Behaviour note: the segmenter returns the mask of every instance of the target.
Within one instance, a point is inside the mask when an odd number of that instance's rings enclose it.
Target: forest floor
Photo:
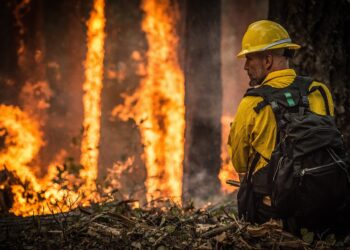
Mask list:
[[[181,207],[169,201],[164,201],[161,206],[138,208],[132,208],[133,200],[125,200],[93,205],[89,207],[80,207],[68,213],[64,213],[29,217],[5,217],[0,219],[0,249],[155,249],[159,250],[168,249],[336,249],[350,249],[350,235],[339,242],[333,234],[320,236],[305,230],[300,238],[282,230],[281,222],[272,220],[262,225],[252,225],[238,220],[235,206],[231,203],[224,203],[202,209],[197,209],[190,203]]]

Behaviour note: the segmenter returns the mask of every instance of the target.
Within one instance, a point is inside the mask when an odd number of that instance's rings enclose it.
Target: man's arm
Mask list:
[[[310,109],[314,112],[321,115],[326,115],[326,109],[325,102],[322,95],[319,90],[317,90],[311,93],[310,92],[309,99]],[[310,90],[314,87],[318,87],[319,86],[323,88],[325,92],[328,102],[329,110],[331,115],[334,116],[334,105],[332,96],[330,91],[326,85],[322,83],[315,81],[310,85]]]
[[[249,158],[250,147],[251,147],[249,142],[250,138],[251,120],[251,113],[253,110],[251,107],[251,97],[245,98],[243,98],[237,110],[233,124],[232,122],[228,141],[229,151],[232,163],[237,173],[243,175],[247,170]]]
[[[232,163],[238,174],[241,174],[240,178],[242,180],[249,166],[251,158],[258,152],[261,156],[256,166],[256,171],[266,165],[271,156],[271,154],[274,148],[276,136],[276,126],[275,117],[271,107],[267,106],[257,114],[253,109],[263,98],[258,97],[245,97],[240,104],[236,114],[235,120],[232,124],[228,143]]]

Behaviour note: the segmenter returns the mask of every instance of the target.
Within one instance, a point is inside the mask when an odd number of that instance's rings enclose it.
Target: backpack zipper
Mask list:
[[[280,158],[278,162],[276,170],[273,177],[273,183],[275,179],[281,165],[284,158],[284,156],[280,157]]]
[[[323,169],[330,168],[330,167],[335,165],[336,164],[340,163],[340,161],[336,161],[325,165],[320,166],[311,168],[302,169],[299,175],[301,176],[301,177],[305,175],[313,172],[317,172],[318,170]]]
[[[329,164],[316,167],[312,168],[302,169],[299,174],[299,186],[301,186],[302,185],[303,177],[308,174],[312,174],[314,172],[318,172],[320,170],[327,169],[333,167],[335,166],[333,165],[340,163],[337,161],[335,162],[329,163]]]

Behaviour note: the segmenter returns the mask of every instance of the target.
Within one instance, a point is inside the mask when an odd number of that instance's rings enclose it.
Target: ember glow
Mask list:
[[[104,44],[105,33],[104,32],[105,23],[104,8],[105,5],[104,0],[95,0],[93,9],[90,18],[87,23],[87,55],[85,63],[85,81],[83,85],[84,94],[83,98],[84,114],[83,128],[84,132],[81,147],[81,162],[83,169],[80,173],[81,178],[86,181],[84,191],[88,193],[93,191],[97,188],[95,182],[97,177],[100,135],[101,102],[101,96],[103,76]]]
[[[172,199],[177,202],[181,202],[183,169],[184,145],[185,112],[184,99],[184,76],[179,66],[177,53],[178,49],[178,37],[176,31],[176,26],[179,16],[179,11],[177,6],[171,5],[171,1],[167,0],[163,1],[155,0],[143,0],[141,6],[144,13],[144,17],[142,23],[142,30],[145,32],[148,43],[146,77],[142,81],[138,90],[131,96],[125,98],[125,104],[118,106],[113,110],[113,114],[118,114],[120,118],[126,120],[129,118],[135,119],[140,128],[145,151],[144,158],[147,170],[147,178],[146,182],[147,194],[147,199],[150,200],[161,197],[167,197]]]
[[[14,14],[16,22],[16,24],[17,28],[18,26],[20,39],[19,40],[19,46],[17,51],[18,57],[18,63],[19,67],[24,68],[26,63],[25,53],[25,49],[26,50],[24,41],[23,36],[25,34],[25,30],[24,25],[22,21],[22,16],[27,10],[28,12],[28,7],[31,1],[32,0],[22,0],[16,7],[13,14]]]

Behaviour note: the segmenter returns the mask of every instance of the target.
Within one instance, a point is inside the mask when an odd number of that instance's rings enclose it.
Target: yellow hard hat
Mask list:
[[[241,58],[250,53],[269,50],[274,49],[282,48],[286,48],[296,50],[300,48],[301,46],[292,42],[290,37],[287,31],[279,24],[275,22],[267,20],[260,20],[249,25],[249,26],[243,37],[242,42],[242,47],[241,51],[237,55],[237,57]]]

